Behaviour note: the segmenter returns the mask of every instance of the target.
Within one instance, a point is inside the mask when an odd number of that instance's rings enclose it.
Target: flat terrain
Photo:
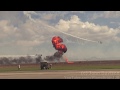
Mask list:
[[[0,74],[0,79],[120,79],[120,70],[116,70],[112,71],[106,70],[102,71],[104,70],[94,71],[84,71],[68,70],[50,70],[48,71],[39,71],[39,72],[37,71],[33,72],[35,71],[31,72],[33,71],[29,72],[19,72],[21,71],[17,72],[1,73]]]
[[[18,65],[0,65],[0,79],[120,79],[120,60],[114,60],[112,61],[86,61],[74,62],[73,64],[69,64],[64,62],[65,63],[52,63],[52,68],[49,70],[40,70],[40,65],[38,64],[21,64],[21,70],[18,70]]]

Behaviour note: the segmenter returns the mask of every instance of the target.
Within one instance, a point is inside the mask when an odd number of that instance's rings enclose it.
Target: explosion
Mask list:
[[[62,38],[58,36],[54,36],[51,41],[53,46],[56,50],[57,50],[59,51],[55,52],[53,56],[46,56],[46,58],[44,59],[49,60],[56,60],[54,59],[60,60],[61,57],[62,59],[62,56],[65,52],[66,54],[67,49],[66,45],[62,43],[63,41],[63,39]]]
[[[58,60],[62,57],[63,53],[66,53],[67,49],[67,48],[63,43],[62,45],[63,39],[62,38],[58,36],[54,36],[52,39],[52,43],[54,48],[59,51],[55,52],[57,53],[54,53],[54,57],[58,59]]]
[[[52,43],[54,48],[60,52],[62,53],[63,51],[65,53],[67,51],[67,47],[63,44],[62,45],[63,39],[58,36],[54,36],[52,39]]]

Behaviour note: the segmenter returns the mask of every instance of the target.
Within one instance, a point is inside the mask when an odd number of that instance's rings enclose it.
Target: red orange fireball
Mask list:
[[[65,53],[67,51],[67,47],[63,44],[60,44],[64,41],[63,40],[62,38],[58,36],[54,36],[52,39],[52,43],[54,48],[59,51],[61,51]]]

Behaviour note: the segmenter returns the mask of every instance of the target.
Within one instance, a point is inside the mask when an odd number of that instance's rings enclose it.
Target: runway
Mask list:
[[[10,72],[0,73],[0,79],[120,79],[120,70],[98,70],[94,71],[94,70],[89,71],[73,70],[41,70],[39,71],[32,71],[34,72],[30,71],[22,71]]]

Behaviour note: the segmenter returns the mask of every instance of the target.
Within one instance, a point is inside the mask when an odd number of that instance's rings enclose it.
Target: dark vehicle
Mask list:
[[[41,70],[46,69],[50,69],[52,65],[53,64],[49,64],[48,62],[40,62],[40,66]]]

